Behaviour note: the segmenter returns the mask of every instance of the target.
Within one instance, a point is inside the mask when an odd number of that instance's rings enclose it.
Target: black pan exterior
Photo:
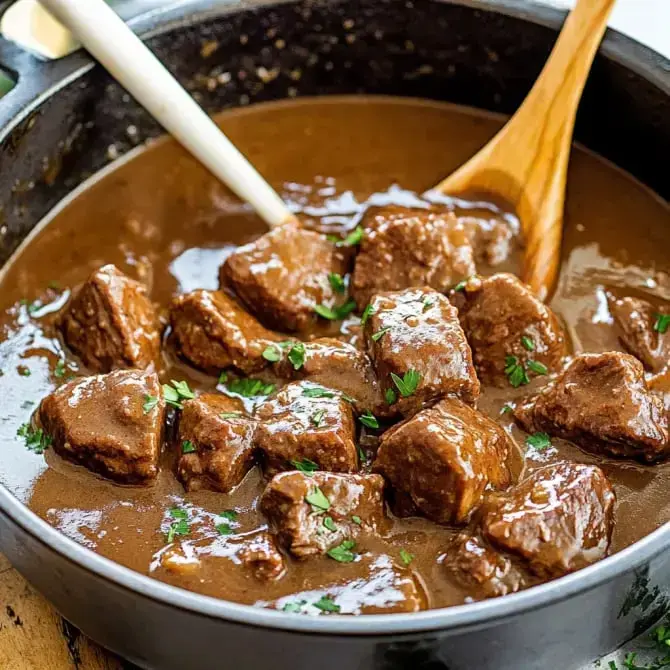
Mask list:
[[[33,515],[0,486],[0,548],[14,564],[70,621],[101,643],[146,668],[335,669],[567,670],[600,656],[645,629],[669,609],[670,528],[661,529],[630,548],[583,571],[522,593],[464,607],[415,614],[352,618],[326,616],[315,619],[248,608],[182,591],[129,571],[73,543]],[[292,96],[357,92],[425,97],[510,113],[520,104],[550,52],[564,14],[517,0],[412,1],[366,0],[240,5],[223,0],[193,0],[133,23],[161,59],[209,111]],[[18,75],[19,85],[0,102],[0,263],[4,262],[37,222],[68,193],[109,162],[162,130],[117,85],[82,53],[46,64],[0,40],[0,64]],[[670,200],[670,62],[632,41],[610,31],[595,64],[579,114],[576,139],[638,177],[665,198]],[[202,45],[212,41],[219,45],[212,53]]]

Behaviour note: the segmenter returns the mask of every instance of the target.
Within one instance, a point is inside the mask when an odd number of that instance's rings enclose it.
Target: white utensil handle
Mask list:
[[[216,176],[241,198],[251,204],[260,216],[272,227],[294,217],[279,196],[144,44],[103,0],[41,0],[43,5],[80,40],[85,47],[134,98],[172,135]]]

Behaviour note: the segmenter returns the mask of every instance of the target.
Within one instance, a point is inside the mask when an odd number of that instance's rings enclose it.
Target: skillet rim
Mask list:
[[[514,594],[473,603],[407,614],[347,615],[331,615],[324,617],[292,616],[283,612],[234,603],[182,589],[134,571],[100,555],[67,537],[36,515],[0,483],[0,513],[45,548],[98,577],[146,598],[196,614],[258,628],[325,635],[383,636],[436,631],[455,633],[483,628],[571,598],[635,570],[670,547],[670,522],[621,551],[579,571]],[[293,0],[227,3],[212,10],[213,3],[202,0],[184,0],[140,16],[129,23],[145,38],[193,24],[210,15],[221,15],[252,8],[287,3]],[[670,97],[670,60],[633,39],[609,28],[600,50],[604,55],[636,73]],[[524,0],[436,0],[504,15],[557,29],[567,13],[551,6],[530,4]],[[0,128],[0,139],[15,123],[92,68],[94,64],[78,51],[62,60],[60,70],[69,71],[15,116],[5,128]]]

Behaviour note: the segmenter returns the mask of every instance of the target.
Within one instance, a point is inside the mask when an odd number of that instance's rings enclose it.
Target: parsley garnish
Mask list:
[[[303,389],[302,395],[309,397],[318,398],[334,398],[336,394],[322,387],[314,387],[312,388],[307,388]]]
[[[535,350],[535,345],[533,341],[529,336],[525,335],[524,334],[521,338],[521,343],[522,345],[526,350],[531,352]]]
[[[528,384],[530,380],[529,379],[524,366],[521,364],[516,356],[506,356],[505,361],[505,367],[504,371],[508,378],[509,382],[514,388],[518,388],[519,386]]]
[[[322,596],[319,600],[314,603],[313,602],[313,606],[322,611],[327,612],[331,612],[336,613],[340,612],[340,606],[335,603],[333,599],[328,596]]]
[[[52,437],[45,433],[42,428],[33,429],[31,425],[28,423],[21,425],[17,431],[17,436],[22,437],[27,449],[37,454],[43,454],[46,449],[51,445],[53,440]]]
[[[144,399],[143,410],[144,414],[149,414],[157,405],[160,399],[156,396],[145,394]]]
[[[375,342],[379,341],[385,334],[391,330],[391,328],[390,327],[386,327],[381,329],[375,333],[371,336],[371,339]]]
[[[404,549],[401,549],[399,553],[400,553],[400,557],[402,561],[405,566],[409,566],[413,560],[415,556]]]
[[[218,384],[224,384],[227,382],[228,376],[226,372],[222,371],[219,376],[218,379]]]
[[[336,532],[337,528],[337,527],[333,519],[329,516],[325,516],[323,520],[323,526],[328,530],[331,532]]]
[[[292,363],[295,370],[299,370],[304,364],[305,358],[305,346],[302,342],[298,342],[293,345],[289,351],[288,356],[288,360]]]
[[[181,508],[171,508],[169,511],[170,516],[175,520],[170,526],[166,538],[168,545],[174,541],[175,536],[187,535],[190,531],[188,520],[188,515],[187,511]]]
[[[500,413],[501,414],[508,414],[513,412],[513,408],[511,405],[507,404],[501,408]]]
[[[215,528],[216,528],[220,535],[230,535],[234,532],[231,526],[227,523],[220,523],[222,524],[217,524]]]
[[[421,377],[420,373],[418,371],[411,369],[406,372],[401,379],[396,373],[391,373],[392,380],[400,393],[402,397],[410,397],[416,390],[420,381]]]
[[[231,392],[247,398],[258,396],[266,396],[271,394],[275,389],[275,384],[267,384],[261,380],[250,378],[239,378],[227,383],[227,389]]]
[[[344,278],[340,275],[336,273],[329,273],[328,277],[330,285],[336,293],[343,294],[345,291],[345,283]]]
[[[548,369],[545,365],[540,362],[533,360],[529,360],[527,363],[527,367],[532,371],[539,375],[548,375]]]
[[[305,497],[305,501],[310,504],[315,512],[319,513],[326,511],[330,508],[330,503],[328,499],[319,487],[315,486]]]
[[[61,378],[65,376],[67,370],[64,359],[59,359],[56,363],[54,370],[54,376],[57,378]]]
[[[262,353],[262,357],[266,360],[270,362],[276,362],[280,360],[282,353],[280,348],[277,344],[272,344],[267,347]]]
[[[464,279],[459,282],[454,286],[452,290],[456,292],[458,292],[463,291],[466,286],[468,279]]]
[[[325,409],[320,409],[315,412],[310,418],[311,423],[316,427],[321,427],[326,411]]]
[[[236,510],[230,509],[231,510],[226,510],[219,515],[223,518],[233,522],[237,520],[239,516],[239,514]]]
[[[184,440],[182,443],[182,454],[186,454],[195,452],[196,451],[196,447],[195,446],[191,440]]]
[[[655,313],[656,320],[653,327],[654,331],[655,331],[661,334],[665,334],[670,326],[670,314],[665,314]]]
[[[163,395],[166,403],[178,409],[183,409],[182,400],[196,398],[193,392],[189,387],[187,381],[181,381],[171,380],[171,385],[167,384],[163,384]]]
[[[346,246],[346,247],[359,245],[362,240],[364,236],[364,230],[359,225],[345,237],[345,239],[338,242],[336,246]]]
[[[369,410],[365,410],[367,411],[359,417],[359,421],[365,426],[372,429],[379,429],[379,424],[377,419]]]
[[[361,317],[361,326],[364,326],[369,318],[377,311],[372,304],[368,304],[364,310]]]
[[[361,525],[362,523],[362,521],[360,517],[356,515],[352,515],[352,520],[354,524]]]
[[[360,463],[367,463],[367,455],[366,453],[360,445],[357,445],[357,451]]]
[[[238,418],[242,416],[242,413],[239,411],[234,411],[230,412],[223,412],[219,414],[219,417],[223,419],[229,419]]]
[[[345,318],[355,309],[356,305],[355,300],[350,299],[342,305],[332,308],[320,304],[314,307],[314,311],[320,316],[328,320],[337,321],[343,320]]]
[[[526,443],[528,446],[540,451],[552,446],[550,437],[547,433],[543,432],[537,432],[526,437]]]
[[[392,388],[388,388],[385,392],[385,399],[387,403],[387,404],[391,405],[395,403],[397,399],[396,393],[395,392]]]
[[[339,562],[346,563],[353,562],[357,555],[351,551],[355,546],[355,542],[352,540],[345,540],[339,545],[330,549],[326,552],[329,557]]]
[[[313,472],[318,471],[318,464],[311,460],[312,459],[304,458],[299,461],[295,460],[291,460],[290,463],[299,471],[306,475],[311,476]]]
[[[434,303],[433,299],[432,298],[428,296],[424,296],[422,299],[422,304],[423,302],[424,306],[421,313],[425,313]]]
[[[302,607],[308,603],[303,600],[295,602],[288,602],[283,606],[282,611],[292,613],[297,613],[301,612]]]

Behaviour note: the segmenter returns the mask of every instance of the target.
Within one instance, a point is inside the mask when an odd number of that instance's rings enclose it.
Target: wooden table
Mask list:
[[[0,553],[0,668],[10,670],[135,670],[136,666],[122,660],[98,646],[87,638],[76,628],[64,620],[44,598],[30,586]]]

